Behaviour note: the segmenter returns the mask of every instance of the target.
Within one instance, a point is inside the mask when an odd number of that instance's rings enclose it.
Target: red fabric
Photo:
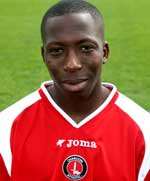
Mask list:
[[[150,181],[150,170],[147,175],[145,180],[143,181]]]
[[[7,171],[2,158],[0,154],[0,181],[9,181],[10,179]]]
[[[64,114],[63,116],[55,107],[53,103],[49,101],[42,90],[39,91],[41,98],[37,100],[18,113],[12,121],[10,141],[12,154],[11,181],[67,181],[72,180],[95,181],[137,181],[139,172],[145,151],[145,144],[142,130],[130,116],[120,108],[118,104],[116,104],[116,100],[118,100],[118,93],[116,92],[110,101],[102,110],[96,112],[98,113],[88,119],[90,120],[79,127],[76,127],[68,117]],[[0,181],[8,181],[9,179],[2,157],[0,160],[0,168],[1,174]],[[145,181],[149,181],[150,175],[149,173]],[[124,104],[124,100],[122,100],[122,104]],[[137,113],[135,108],[135,114]],[[8,112],[10,116],[12,114]]]
[[[86,171],[83,176],[79,174],[79,178],[81,177],[84,181],[99,181],[100,178],[103,181],[119,181],[123,180],[132,181],[136,181],[144,152],[144,141],[143,136],[139,128],[133,120],[117,106],[114,103],[117,98],[117,93],[106,108],[88,122],[79,128],[73,127],[49,102],[41,90],[41,95],[42,99],[32,105],[22,112],[16,119],[12,130],[11,141],[13,157],[12,172],[12,181],[34,181],[32,180],[41,181],[41,180],[48,181],[68,181],[70,177],[78,178],[75,171],[82,172],[82,167],[84,167]],[[85,159],[85,165],[81,162]],[[69,158],[74,160],[69,162]],[[79,161],[75,160],[79,157]]]

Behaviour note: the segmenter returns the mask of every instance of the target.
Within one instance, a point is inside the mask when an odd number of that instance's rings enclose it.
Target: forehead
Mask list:
[[[71,13],[73,14],[69,14],[61,16],[52,17],[48,18],[45,27],[45,42],[47,43],[55,41],[61,42],[72,40],[76,40],[76,42],[79,38],[79,40],[87,38],[92,38],[96,40],[102,39],[100,29],[95,20],[90,14],[86,13]]]

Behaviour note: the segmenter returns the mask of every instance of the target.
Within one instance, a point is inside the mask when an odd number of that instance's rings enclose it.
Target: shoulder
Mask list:
[[[41,99],[40,95],[38,91],[34,91],[36,92],[33,92],[21,99],[1,112],[0,115],[0,121],[1,123],[1,119],[15,119],[16,116],[22,112],[22,111],[36,102]]]
[[[11,154],[10,141],[10,137],[13,125],[16,119],[25,109],[34,104],[41,99],[40,95],[38,91],[36,91],[26,96],[20,100],[18,101],[14,104],[10,106],[1,112],[0,113],[0,138],[2,138],[0,141],[0,154],[1,154],[3,158],[7,169],[10,174],[11,166]]]
[[[107,100],[111,100],[110,99],[114,100],[112,105],[116,108],[117,106],[117,110],[114,110],[119,113],[121,117],[126,119],[128,118],[132,119],[132,123],[134,121],[138,126],[142,128],[143,124],[143,122],[146,122],[150,127],[150,115],[148,111],[147,111],[132,100],[118,91],[115,85],[114,85],[110,83],[103,83],[104,86],[111,90],[111,92]]]
[[[119,92],[118,97],[115,103],[119,109],[131,118],[137,125],[140,129],[143,134],[144,137],[146,142],[149,142],[150,138],[150,116],[149,112],[148,112],[140,106],[137,104],[132,100],[124,95],[120,93]]]
[[[119,93],[118,97],[115,103],[119,109],[131,118],[137,125],[141,131],[143,135],[145,144],[145,152],[143,161],[141,166],[140,169],[138,180],[143,179],[146,175],[150,169],[150,114],[140,106],[137,104],[132,100],[124,95],[120,93]]]
[[[42,98],[40,96],[38,92],[39,91],[34,91],[36,92],[33,92],[23,98],[7,108],[0,113],[0,136],[1,138],[4,137],[9,139],[10,134],[11,130],[11,129],[16,118],[27,108],[35,103]]]
[[[119,92],[118,97],[115,103],[120,110],[121,110],[133,119],[137,124],[140,128],[145,130],[147,127],[147,129],[150,128],[150,115],[147,111],[132,100],[126,96],[120,93]]]

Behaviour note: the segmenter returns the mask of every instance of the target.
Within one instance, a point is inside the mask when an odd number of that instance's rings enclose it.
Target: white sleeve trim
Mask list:
[[[35,91],[14,104],[6,109],[0,113],[0,154],[1,154],[5,164],[8,171],[9,175],[11,175],[11,164],[12,158],[10,144],[10,139],[11,129],[14,121],[17,116],[26,108],[34,103],[40,99],[40,95],[39,95],[38,91]]]
[[[116,105],[119,107],[131,117],[137,124],[141,130],[143,134],[145,141],[145,153],[144,157],[139,173],[138,177],[138,181],[143,181],[147,174],[150,169],[150,114],[146,111],[131,100],[125,96],[121,94],[119,94],[119,96],[116,102]]]

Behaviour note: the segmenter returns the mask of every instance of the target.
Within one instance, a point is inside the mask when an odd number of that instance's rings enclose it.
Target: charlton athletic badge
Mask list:
[[[71,180],[80,180],[84,178],[86,176],[87,170],[88,169],[86,161],[81,156],[77,155],[72,155],[67,158],[65,160],[62,167],[63,172],[66,177]]]

